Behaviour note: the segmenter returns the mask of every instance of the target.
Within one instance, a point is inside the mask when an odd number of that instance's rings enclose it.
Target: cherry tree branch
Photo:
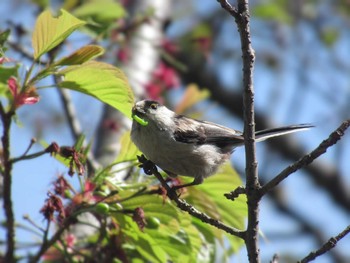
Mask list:
[[[4,261],[10,263],[15,262],[15,220],[12,202],[12,163],[10,159],[10,129],[13,115],[15,114],[13,110],[6,112],[2,104],[0,102],[0,115],[2,123],[3,129],[3,133],[1,138],[2,146],[3,178],[3,204],[6,220],[5,219],[6,237],[7,246]]]
[[[322,247],[315,251],[310,252],[309,255],[308,255],[300,261],[298,262],[302,263],[306,263],[311,261],[315,259],[319,256],[327,252],[336,246],[336,244],[350,232],[350,225],[349,225],[340,233],[336,236],[335,237],[331,237]]]
[[[248,221],[244,239],[245,240],[248,256],[250,262],[260,262],[258,236],[259,238],[259,204],[261,197],[258,193],[259,193],[261,187],[259,183],[257,165],[255,139],[255,122],[254,99],[253,73],[255,58],[255,54],[251,44],[250,25],[250,20],[248,0],[243,0],[237,1],[237,9],[233,7],[225,0],[220,0],[218,1],[227,12],[234,17],[240,34],[243,68],[243,83],[244,91],[243,95],[244,113],[244,130],[246,161],[246,191],[248,207]]]
[[[331,133],[329,137],[325,140],[314,150],[310,153],[301,158],[296,162],[289,166],[274,178],[263,186],[260,191],[260,195],[262,196],[278,185],[278,184],[284,180],[290,175],[296,171],[309,164],[317,158],[326,152],[328,148],[332,146],[338,142],[344,134],[347,129],[349,128],[350,124],[350,120],[346,120],[333,132]]]

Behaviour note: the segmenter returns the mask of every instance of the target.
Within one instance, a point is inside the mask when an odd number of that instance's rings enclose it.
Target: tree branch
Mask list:
[[[272,189],[285,179],[291,174],[314,161],[317,158],[326,152],[328,148],[332,146],[338,142],[344,134],[347,129],[349,128],[350,124],[350,120],[346,120],[333,132],[331,133],[329,137],[325,140],[314,150],[310,153],[301,158],[296,162],[289,166],[274,178],[262,187],[260,191],[260,195],[263,196]]]
[[[259,183],[257,165],[255,139],[255,122],[254,99],[253,73],[255,57],[254,51],[251,44],[250,27],[250,20],[248,0],[242,0],[238,1],[238,11],[234,8],[226,1],[219,1],[222,7],[230,13],[235,19],[240,35],[242,55],[243,65],[243,83],[244,91],[243,95],[244,113],[244,132],[246,160],[246,191],[248,207],[248,223],[244,238],[246,245],[248,256],[250,262],[260,262],[258,236],[259,238],[259,219],[259,204],[261,197],[258,193],[261,187]]]
[[[313,260],[317,257],[325,253],[335,247],[338,241],[339,241],[347,235],[350,231],[350,225],[349,225],[340,233],[336,236],[335,237],[331,237],[322,247],[317,250],[312,252],[300,261],[298,262],[302,263],[306,263],[309,262]]]
[[[229,14],[235,18],[239,17],[240,14],[238,13],[236,8],[230,4],[227,0],[217,0],[220,4],[222,8],[226,10]]]
[[[3,130],[3,134],[1,138],[3,151],[2,156],[4,169],[3,172],[3,205],[5,212],[6,219],[5,222],[7,232],[6,235],[7,248],[4,260],[10,263],[15,262],[15,221],[12,202],[12,163],[10,160],[10,129],[11,125],[12,117],[15,113],[11,109],[9,112],[5,112],[2,104],[0,102],[0,115],[2,122]]]

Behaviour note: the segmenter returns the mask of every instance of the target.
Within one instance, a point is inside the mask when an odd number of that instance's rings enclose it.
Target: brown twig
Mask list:
[[[313,260],[317,257],[325,253],[335,247],[338,241],[339,241],[347,235],[350,231],[350,225],[349,225],[340,233],[336,236],[335,237],[331,237],[322,247],[317,250],[312,252],[300,261],[298,262],[302,263],[306,263],[309,262]]]
[[[55,234],[49,239],[47,239],[48,232],[48,228],[47,229],[45,233],[44,240],[38,252],[31,258],[29,262],[31,263],[35,263],[40,261],[40,259],[48,249],[56,243],[61,237],[61,236],[64,232],[71,224],[75,222],[75,218],[74,217],[70,217],[65,220],[64,221],[59,227]],[[49,224],[50,225],[48,221],[48,226],[49,228]]]
[[[350,124],[350,120],[346,120],[333,132],[329,136],[329,137],[325,140],[314,150],[310,153],[301,158],[296,162],[289,166],[274,178],[263,186],[260,191],[260,195],[262,196],[278,185],[278,184],[284,180],[291,174],[312,162],[317,158],[326,152],[328,148],[332,146],[338,142],[344,134],[347,129],[349,128]]]
[[[3,204],[5,212],[6,220],[6,229],[7,231],[6,236],[7,248],[4,260],[10,263],[15,262],[15,221],[12,202],[12,163],[10,160],[10,129],[12,120],[12,116],[15,114],[13,110],[8,111],[7,113],[0,102],[0,115],[2,122],[3,130],[3,134],[1,138],[3,150],[2,156],[4,169],[3,170]]]

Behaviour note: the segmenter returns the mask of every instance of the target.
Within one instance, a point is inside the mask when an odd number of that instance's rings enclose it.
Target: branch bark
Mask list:
[[[244,91],[243,95],[244,113],[244,134],[245,142],[246,164],[246,191],[248,207],[248,218],[247,229],[244,238],[247,250],[249,261],[250,263],[260,262],[259,243],[258,244],[259,230],[259,204],[261,196],[258,194],[261,188],[258,177],[255,140],[255,123],[254,100],[253,72],[255,59],[255,55],[251,43],[250,27],[249,2],[248,0],[242,0],[238,1],[237,9],[233,7],[225,0],[220,1],[221,6],[233,16],[237,25],[240,36],[243,67],[243,85]]]
[[[315,259],[319,256],[327,252],[333,248],[335,247],[339,240],[340,240],[346,236],[350,231],[350,225],[349,225],[340,233],[336,236],[329,239],[321,248],[317,250],[312,252],[300,261],[298,262],[302,263],[306,263],[311,261]]]
[[[3,172],[3,206],[4,206],[6,221],[5,219],[6,231],[7,231],[6,236],[7,247],[4,260],[10,263],[15,262],[15,221],[12,202],[12,163],[10,159],[10,129],[13,115],[15,114],[13,110],[6,112],[1,103],[0,104],[0,115],[2,122],[3,129],[3,133],[1,138],[3,150],[2,156],[4,169]]]
[[[350,120],[346,120],[333,132],[331,133],[329,137],[325,140],[314,150],[309,154],[306,155],[293,164],[289,166],[285,169],[273,179],[269,182],[263,186],[260,192],[261,196],[265,194],[276,186],[290,175],[299,169],[309,164],[321,155],[325,153],[327,149],[337,143],[341,138],[350,125]]]

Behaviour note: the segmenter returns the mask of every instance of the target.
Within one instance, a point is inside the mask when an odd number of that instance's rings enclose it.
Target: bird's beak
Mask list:
[[[136,104],[135,104],[132,109],[132,116],[133,120],[142,125],[142,126],[146,126],[148,125],[148,121],[147,121],[142,118],[145,114],[145,113],[144,109],[140,106]]]
[[[135,104],[132,109],[132,116],[138,115],[142,115],[146,113],[145,112],[141,107],[136,104]]]

